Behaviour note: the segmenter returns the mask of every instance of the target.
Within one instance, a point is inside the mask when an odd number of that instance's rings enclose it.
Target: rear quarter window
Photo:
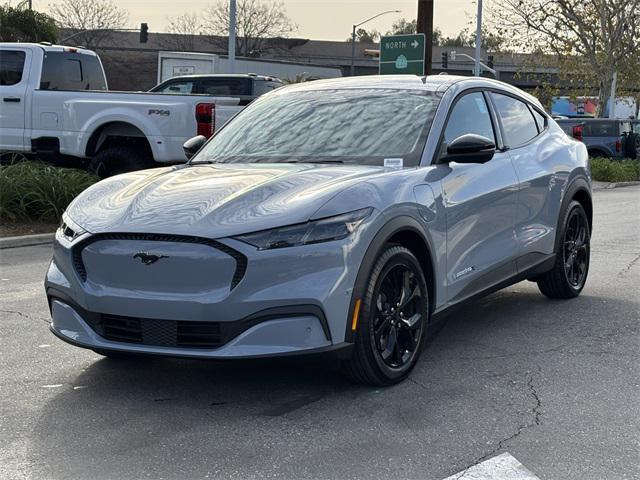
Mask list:
[[[620,135],[619,128],[618,124],[613,122],[599,121],[595,121],[593,122],[586,122],[583,131],[583,136],[596,137],[615,137]]]

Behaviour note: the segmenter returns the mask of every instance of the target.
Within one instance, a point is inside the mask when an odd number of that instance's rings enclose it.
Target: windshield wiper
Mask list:
[[[326,163],[337,163],[342,164],[346,162],[344,160],[334,159],[325,159],[323,160],[289,160],[278,162],[279,163],[311,163],[315,164]]]

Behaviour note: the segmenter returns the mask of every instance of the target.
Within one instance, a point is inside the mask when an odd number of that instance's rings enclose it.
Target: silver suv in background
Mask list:
[[[261,95],[285,85],[280,79],[270,76],[266,76],[250,73],[248,74],[203,74],[174,77],[167,80],[152,88],[149,92],[177,94],[197,94],[219,96],[240,97],[240,105],[246,105]]]
[[[612,119],[597,119],[571,118],[557,120],[558,125],[570,136],[584,143],[587,147],[590,157],[607,157],[620,159],[625,158],[640,158],[640,135],[632,132],[630,120]]]

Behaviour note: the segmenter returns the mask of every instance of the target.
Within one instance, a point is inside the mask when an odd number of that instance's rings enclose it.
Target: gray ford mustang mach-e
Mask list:
[[[592,212],[590,177],[586,147],[568,137],[531,96],[511,86],[489,79],[446,76],[405,76],[361,77],[304,83],[279,89],[257,100],[205,142],[202,136],[184,144],[188,155],[200,149],[187,164],[119,175],[102,181],[79,195],[65,212],[45,284],[52,316],[51,331],[66,342],[110,356],[133,353],[223,359],[335,352],[349,377],[368,384],[389,385],[404,379],[416,363],[428,333],[445,313],[466,301],[524,279],[536,281],[546,297],[567,299],[578,296],[587,279]]]

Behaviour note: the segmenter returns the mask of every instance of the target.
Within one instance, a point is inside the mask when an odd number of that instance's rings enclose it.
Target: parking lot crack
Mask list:
[[[507,443],[521,435],[526,430],[532,427],[541,425],[542,410],[542,403],[534,384],[533,374],[529,374],[526,379],[526,383],[530,396],[534,398],[535,404],[531,410],[533,417],[530,421],[518,426],[516,432],[509,436],[498,441],[497,445],[489,452],[477,459],[462,471],[460,473],[455,479],[456,480],[464,479],[469,470],[474,466],[492,457],[504,448]]]
[[[48,322],[48,320],[47,319],[43,317],[35,316],[18,311],[12,310],[0,310],[0,313],[17,315],[23,318],[44,321]]]
[[[638,255],[632,260],[620,271],[618,275],[622,276],[629,272],[634,265],[640,261],[640,255]]]

